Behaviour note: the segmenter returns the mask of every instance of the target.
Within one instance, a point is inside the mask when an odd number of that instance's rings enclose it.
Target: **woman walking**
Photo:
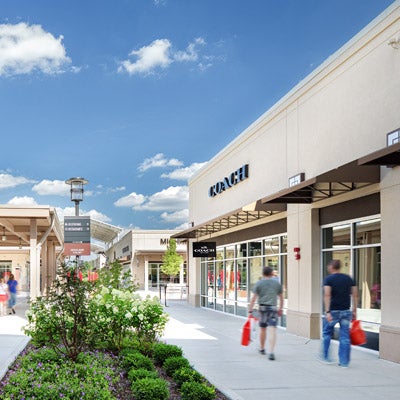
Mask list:
[[[16,303],[17,293],[17,289],[18,283],[15,279],[13,274],[10,274],[9,278],[7,282],[9,293],[8,307],[9,307],[11,311],[10,310],[9,314],[14,314],[16,313],[14,307]]]

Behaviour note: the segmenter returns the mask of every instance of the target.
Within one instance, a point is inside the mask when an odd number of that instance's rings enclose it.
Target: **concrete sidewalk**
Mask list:
[[[171,316],[162,339],[166,342],[180,346],[193,367],[232,400],[272,399],[277,400],[283,399],[310,400],[314,399],[335,400],[348,397],[354,400],[378,399],[387,400],[400,400],[400,364],[378,359],[378,353],[353,346],[350,367],[346,369],[338,367],[336,363],[332,365],[321,364],[316,358],[320,344],[319,340],[311,340],[287,333],[282,329],[278,329],[275,361],[269,361],[268,357],[258,354],[258,342],[246,347],[240,345],[242,328],[245,319],[190,306],[186,301],[169,300],[165,311]],[[337,361],[337,342],[332,342],[332,354]]]
[[[25,314],[28,307],[27,302],[27,293],[21,292],[17,295],[17,303],[15,308],[16,314],[0,317],[0,380],[4,377],[9,367],[20,353],[26,346],[29,342],[30,338],[23,333],[23,327],[26,325],[27,321]]]

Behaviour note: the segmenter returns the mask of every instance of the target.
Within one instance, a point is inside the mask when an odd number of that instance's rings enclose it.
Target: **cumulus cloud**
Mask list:
[[[63,72],[66,65],[70,65],[71,61],[67,56],[65,49],[62,43],[63,36],[55,37],[50,33],[45,31],[40,25],[30,25],[22,22],[14,25],[10,24],[0,24],[0,75],[9,75],[28,74],[34,71],[40,71],[47,74],[51,74]]]
[[[66,196],[70,196],[70,186],[65,183],[65,181],[57,180],[46,180],[46,179],[33,186],[32,190],[40,195],[49,195]]]
[[[11,188],[21,185],[33,183],[36,181],[28,179],[24,177],[18,176],[14,176],[10,174],[6,173],[0,173],[0,189],[4,189]]]
[[[37,205],[37,203],[34,198],[26,196],[23,196],[21,197],[16,196],[9,200],[7,204],[14,205],[19,205],[28,206]]]
[[[98,220],[98,221],[107,223],[111,222],[111,218],[110,218],[106,215],[98,211],[93,209],[89,211],[84,211],[86,210],[81,209],[79,214],[81,215],[79,216],[89,216],[93,219]],[[61,221],[63,221],[65,216],[75,216],[75,208],[73,207],[67,207],[63,208],[57,207],[56,210],[58,216]]]
[[[165,212],[161,214],[161,218],[166,222],[181,223],[185,222],[187,223],[189,216],[189,211],[188,209],[184,209],[182,210],[181,210],[170,213]]]
[[[198,50],[199,46],[204,46],[206,43],[204,39],[200,37],[198,38],[197,38],[192,42],[188,45],[185,51],[177,51],[174,55],[174,59],[179,62],[187,62],[191,61],[193,62],[198,60],[199,56]]]
[[[148,197],[144,203],[133,207],[135,210],[142,211],[175,211],[187,208],[188,207],[189,197],[188,186],[171,186],[167,188]]]
[[[189,194],[187,186],[170,186],[170,187],[159,192],[157,192],[149,196],[141,195],[143,194],[132,193],[129,195],[121,198],[114,203],[115,206],[120,207],[130,207],[137,211],[176,211],[188,208]]]
[[[206,162],[202,163],[194,163],[187,167],[177,169],[169,173],[164,173],[160,176],[163,178],[166,178],[178,180],[182,180],[186,181],[192,177],[195,172],[196,172],[206,164]]]
[[[139,166],[138,169],[140,172],[144,172],[149,169],[152,168],[160,168],[172,166],[173,167],[177,167],[183,165],[183,163],[177,159],[171,158],[173,159],[167,159],[164,155],[163,153],[159,153],[154,156],[150,158],[146,158]]]
[[[169,50],[172,45],[168,39],[158,39],[153,41],[150,45],[142,47],[138,50],[133,50],[128,56],[135,56],[137,59],[134,63],[129,60],[124,60],[118,70],[120,72],[126,71],[129,75],[138,74],[147,74],[151,73],[158,68],[166,68],[172,61],[169,54]]]
[[[145,195],[134,193],[136,192],[133,192],[128,195],[121,198],[114,202],[114,205],[118,207],[135,207],[140,205],[143,204],[146,199]]]
[[[150,45],[141,47],[139,50],[134,50],[128,55],[136,58],[133,62],[129,59],[122,61],[118,69],[118,72],[127,72],[129,75],[140,74],[146,75],[154,73],[159,68],[164,69],[170,66],[174,62],[196,62],[200,59],[199,48],[205,45],[206,43],[204,39],[199,37],[189,44],[185,50],[181,50],[173,51],[171,41],[167,39],[158,39],[153,41]],[[199,66],[204,63],[199,62]]]

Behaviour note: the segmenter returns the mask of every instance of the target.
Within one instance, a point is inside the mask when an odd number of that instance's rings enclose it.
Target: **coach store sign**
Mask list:
[[[193,242],[193,257],[215,257],[216,255],[216,242]]]
[[[236,185],[249,177],[249,166],[250,165],[246,164],[241,167],[220,181],[211,186],[208,191],[209,197],[214,197],[228,189]]]

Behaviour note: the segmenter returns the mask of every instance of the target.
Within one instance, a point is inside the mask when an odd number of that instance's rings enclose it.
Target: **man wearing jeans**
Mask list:
[[[340,260],[333,260],[328,264],[327,268],[330,275],[326,277],[323,284],[324,288],[324,295],[325,317],[323,329],[323,338],[321,360],[328,363],[332,362],[329,356],[329,349],[332,336],[335,325],[339,323],[340,328],[339,333],[339,348],[338,352],[339,360],[339,366],[347,368],[350,361],[350,353],[351,347],[349,331],[352,318],[356,320],[357,300],[357,288],[353,279],[348,275],[340,272],[341,265]],[[351,302],[352,304],[352,312],[351,309]]]

